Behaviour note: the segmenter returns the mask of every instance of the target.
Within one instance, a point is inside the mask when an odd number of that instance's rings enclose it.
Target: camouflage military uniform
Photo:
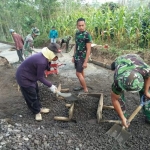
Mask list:
[[[23,52],[25,57],[26,58],[32,55],[33,47],[34,40],[31,34],[28,34],[24,40]]]
[[[65,44],[66,42],[66,52],[68,52],[69,44],[69,42],[71,38],[71,36],[65,36],[61,41],[61,48],[64,42]]]
[[[76,47],[75,56],[74,54],[75,63],[75,67],[77,71],[78,72],[82,72],[83,69],[82,66],[86,57],[86,53],[87,49],[86,47],[86,43],[91,43],[92,41],[92,39],[89,33],[85,31],[83,32],[78,31],[75,36]]]
[[[125,105],[124,92],[125,88],[127,92],[128,90],[128,88],[127,87],[123,88],[123,87],[119,82],[121,75],[124,74],[124,76],[129,76],[130,75],[125,73],[131,71],[138,72],[143,78],[144,79],[148,79],[146,78],[150,77],[150,66],[145,63],[144,63],[143,59],[138,56],[139,55],[133,54],[129,54],[118,57],[115,61],[115,68],[114,79],[114,83],[112,85],[112,90],[115,94],[120,95],[121,98],[119,100],[122,110],[125,114]],[[150,120],[150,105],[147,105],[143,107],[143,112],[146,117]],[[131,83],[133,84],[133,88],[136,85],[139,85],[143,82],[139,80],[141,79],[135,79],[133,83],[132,76],[131,78]],[[144,95],[144,86],[143,86],[142,90],[139,91],[140,97]],[[144,98],[144,102],[146,100],[145,96]],[[136,87],[138,90],[138,86]]]
[[[85,31],[83,32],[78,31],[75,36],[76,47],[76,51],[75,56],[74,55],[75,60],[84,60],[86,57],[86,49],[87,51],[86,47],[86,43],[91,43],[92,41],[92,39],[89,33]]]

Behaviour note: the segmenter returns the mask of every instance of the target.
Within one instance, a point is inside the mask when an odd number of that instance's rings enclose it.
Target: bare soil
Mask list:
[[[48,107],[52,110],[49,114],[43,115],[43,121],[37,123],[34,119],[34,116],[28,109],[22,96],[20,91],[18,91],[18,86],[16,82],[15,76],[16,68],[16,63],[11,65],[6,65],[0,66],[0,119],[9,118],[10,120],[10,124],[18,123],[32,125],[35,127],[41,126],[42,124],[47,131],[53,128],[57,130],[67,130],[70,134],[74,134],[74,139],[73,147],[66,146],[66,149],[70,150],[74,150],[76,145],[80,144],[80,149],[83,150],[122,150],[146,150],[150,149],[150,135],[150,126],[144,122],[144,117],[141,111],[132,122],[128,130],[132,135],[128,141],[123,146],[119,146],[115,139],[108,136],[106,133],[113,125],[113,123],[104,123],[98,124],[96,121],[96,113],[99,99],[91,97],[80,97],[81,101],[75,102],[75,108],[73,118],[74,122],[63,122],[53,120],[54,116],[68,116],[68,110],[65,106],[66,103],[70,103],[69,101],[56,99],[56,96],[50,93],[47,88],[39,83],[41,102],[44,107]],[[98,75],[94,75],[94,72],[92,75],[86,76],[87,85],[93,88],[89,88],[89,93],[104,93],[104,105],[111,105],[110,94],[113,75],[113,72],[108,70],[108,74],[102,73]],[[74,86],[79,86],[78,80],[75,78],[71,78],[68,80],[60,75],[49,75],[47,79],[51,81],[57,86],[60,82],[62,84],[62,88],[69,88],[71,93],[77,96],[78,92],[73,91]],[[115,59],[115,55],[109,55],[109,52],[104,50],[100,52],[97,48],[91,52],[93,53],[92,58],[98,61],[104,62],[109,64]],[[133,111],[139,104],[139,94],[134,94],[126,93],[127,105],[128,114],[130,115]],[[103,119],[119,119],[118,116],[114,110],[103,110]],[[139,53],[144,59],[149,58],[143,53]],[[104,68],[99,67],[100,70]],[[149,62],[149,59],[146,60]],[[59,144],[61,145],[61,141]]]

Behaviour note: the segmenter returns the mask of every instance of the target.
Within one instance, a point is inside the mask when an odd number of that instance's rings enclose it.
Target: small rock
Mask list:
[[[34,140],[35,145],[36,143],[38,146],[40,142],[38,140]]]
[[[3,138],[3,136],[0,136],[0,142]]]
[[[3,141],[0,143],[2,146],[7,144],[6,143],[5,141],[4,141]]]
[[[32,138],[32,135],[28,135],[28,138]]]
[[[23,137],[23,140],[28,141],[29,139],[30,138]]]
[[[73,141],[69,139],[67,143],[69,144]]]
[[[9,133],[10,132],[13,130],[10,128],[7,129]]]
[[[22,131],[20,130],[16,129],[12,131],[15,132],[17,133]]]

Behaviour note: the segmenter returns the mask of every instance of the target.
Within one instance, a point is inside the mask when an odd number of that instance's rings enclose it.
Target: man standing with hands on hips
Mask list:
[[[75,91],[78,91],[83,89],[85,91],[83,92],[88,92],[88,89],[85,81],[84,74],[84,69],[87,68],[87,65],[91,50],[91,45],[92,39],[90,35],[87,31],[85,31],[86,24],[85,23],[85,19],[83,18],[79,18],[77,21],[77,25],[78,31],[76,32],[75,39],[75,45],[74,54],[72,60],[72,61],[75,65],[76,72],[76,76],[77,76],[80,82],[81,86],[79,87],[74,88]]]

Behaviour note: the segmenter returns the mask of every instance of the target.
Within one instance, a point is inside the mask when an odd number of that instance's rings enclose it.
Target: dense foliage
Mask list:
[[[1,35],[0,40],[7,41],[12,41],[9,31],[10,27],[14,29],[19,33],[25,36],[30,32],[32,27],[35,26],[40,29],[41,34],[36,40],[36,46],[42,46],[48,39],[49,30],[50,30],[52,26],[55,26],[59,33],[60,38],[64,36],[69,35],[74,36],[76,29],[76,21],[79,17],[83,17],[86,19],[87,29],[91,34],[94,43],[100,44],[107,43],[110,45],[116,46],[119,48],[127,49],[140,48],[150,48],[150,10],[147,4],[147,7],[140,6],[133,9],[113,3],[108,3],[104,4],[99,7],[94,7],[88,4],[82,4],[80,0],[75,1],[65,0],[58,1],[54,0],[21,0],[1,0],[0,3],[1,12],[0,15],[0,33]]]

